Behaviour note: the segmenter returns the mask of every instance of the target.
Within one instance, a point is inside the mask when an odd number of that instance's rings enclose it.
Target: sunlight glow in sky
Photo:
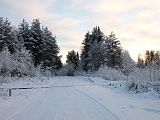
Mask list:
[[[130,53],[134,60],[136,60],[139,53],[143,53],[146,50],[160,50],[160,0],[0,0],[0,16],[7,18],[16,26],[21,22],[23,18],[30,22],[31,22],[33,18],[38,18],[41,20],[42,24],[48,26],[51,31],[57,36],[57,42],[61,49],[61,53],[63,56],[63,61],[65,61],[65,57],[68,51],[74,49],[77,51],[80,51],[82,42],[84,38],[85,33],[89,30],[90,31],[93,27],[97,25],[101,27],[102,31],[107,35],[112,31],[114,31],[121,42],[123,48],[129,50]]]

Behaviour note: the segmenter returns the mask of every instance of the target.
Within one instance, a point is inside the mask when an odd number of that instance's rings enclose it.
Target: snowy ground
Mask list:
[[[130,93],[120,88],[116,88],[116,89],[112,86],[107,85],[110,83],[100,78],[91,78],[94,82],[94,83],[85,77],[67,77],[63,76],[65,77],[44,78],[40,80],[35,79],[26,81],[26,80],[21,81],[17,81],[13,83],[1,86],[6,88],[6,86],[10,88],[15,87],[37,87],[37,89],[19,90],[12,90],[12,97],[2,96],[0,98],[0,120],[160,120],[160,99],[155,93],[151,91],[147,93],[135,94]],[[43,86],[48,88],[38,88]]]

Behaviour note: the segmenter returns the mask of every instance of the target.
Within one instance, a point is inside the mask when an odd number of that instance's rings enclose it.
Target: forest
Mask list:
[[[155,83],[160,82],[160,51],[148,50],[144,53],[143,57],[137,55],[137,61],[134,61],[131,57],[128,51],[124,48],[122,48],[121,43],[114,32],[106,35],[104,32],[102,32],[99,26],[95,26],[91,31],[86,32],[83,39],[81,53],[74,50],[68,52],[66,59],[66,63],[61,62],[60,48],[57,43],[56,33],[53,34],[47,27],[42,25],[39,19],[34,19],[30,25],[24,18],[21,23],[17,27],[13,27],[8,19],[0,17],[0,75],[1,79],[0,82],[8,82],[8,77],[13,78],[31,77],[35,77],[40,75],[45,76],[95,76],[102,77],[107,80],[111,80],[116,81],[123,80],[128,90],[133,90],[137,92],[141,92],[148,91],[150,87],[154,87],[155,90],[160,93],[160,87]]]

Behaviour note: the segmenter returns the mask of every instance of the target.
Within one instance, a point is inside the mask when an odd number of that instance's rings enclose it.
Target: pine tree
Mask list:
[[[99,27],[94,27],[91,34],[89,33],[90,32],[86,33],[84,41],[82,44],[83,44],[82,52],[81,56],[82,66],[83,64],[83,69],[86,71],[94,71],[98,70],[98,68],[102,65],[103,61],[102,53],[103,54],[101,51],[101,44],[103,43],[104,39],[104,35],[102,31],[101,31]]]
[[[145,54],[145,65],[148,65],[146,66],[151,65],[155,63],[155,51],[151,50],[152,51],[147,50]]]
[[[73,50],[71,51],[69,51],[67,57],[66,55],[67,58],[66,63],[69,65],[73,65],[73,69],[76,70],[78,68],[79,56],[78,51],[77,53]]]
[[[91,39],[91,44],[92,42],[90,49],[90,56],[92,61],[90,61],[90,65],[91,71],[97,71],[101,65],[102,65],[104,61],[103,56],[102,49],[101,49],[103,41],[104,41],[104,35],[102,31],[101,31],[99,26],[95,27],[94,27],[92,32]]]
[[[97,71],[98,70],[100,66],[104,65],[105,60],[104,55],[104,47],[103,49],[104,45],[103,47],[103,42],[95,42],[91,45],[93,46],[90,48],[91,53],[92,61],[90,62],[92,66],[91,69],[91,71]]]
[[[63,67],[63,64],[61,60],[62,56],[61,55],[57,57],[56,56],[55,66],[55,70],[59,70],[60,69]]]
[[[97,27],[94,27],[92,31],[91,38],[91,40],[92,38],[91,43],[97,42],[98,43],[103,41],[104,39],[104,35],[102,31],[101,31],[99,26],[95,26]]]
[[[73,50],[71,51],[69,51],[66,57],[67,58],[66,63],[68,64],[65,65],[66,73],[67,75],[72,76],[74,75],[74,73],[78,68],[79,58],[79,54],[77,53]]]
[[[150,66],[155,65],[153,66],[157,65],[160,66],[160,51],[156,51],[152,50],[149,51],[148,49],[145,53],[145,64],[146,66]]]
[[[39,19],[34,19],[32,23],[30,31],[31,31],[31,36],[30,41],[31,39],[31,45],[30,43],[31,47],[31,51],[33,56],[34,64],[36,66],[40,65],[41,64],[42,64],[44,57],[43,50],[42,52],[43,46],[43,40],[42,31]]]
[[[62,67],[62,66],[61,59],[60,61],[61,56],[58,56],[60,48],[59,50],[59,48],[56,42],[56,40],[55,36],[53,36],[52,32],[49,31],[47,27],[43,28],[43,49],[42,49],[44,57],[43,60],[43,67],[48,69],[49,70],[56,70]]]
[[[89,51],[90,53],[91,40],[91,36],[89,32],[87,32],[85,36],[85,38],[82,44],[83,44],[82,49],[81,58],[81,62],[83,70],[88,71],[90,68],[88,65],[91,60],[90,54]]]
[[[22,41],[20,42],[24,42],[24,46],[27,50],[31,51],[31,43],[32,45],[31,40],[31,34],[28,22],[27,22],[23,19],[21,24],[19,26],[18,31],[19,33],[18,38],[19,42]]]
[[[112,31],[111,34],[107,37],[105,42],[106,46],[106,53],[104,53],[107,60],[106,61],[106,65],[113,68],[117,67],[121,67],[122,66],[122,62],[121,55],[122,49],[120,45],[120,41],[116,38],[114,33]]]
[[[11,26],[11,23],[7,20],[9,19],[3,20],[2,16],[1,18],[0,16],[0,51],[3,51],[4,49],[8,49],[11,54],[15,53],[16,51],[16,45],[17,41],[15,37],[14,32]]]
[[[76,55],[77,56],[77,60],[78,62],[76,64],[76,70],[79,70],[77,69],[81,70],[80,61],[80,57],[78,51]]]
[[[155,62],[160,68],[160,51],[157,51],[155,54]]]

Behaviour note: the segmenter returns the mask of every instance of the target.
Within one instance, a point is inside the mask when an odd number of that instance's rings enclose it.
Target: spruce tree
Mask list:
[[[66,55],[67,58],[66,63],[69,65],[73,65],[73,69],[76,70],[78,68],[79,56],[78,51],[77,53],[73,50],[71,51],[69,51],[67,57]]]
[[[157,51],[155,54],[155,62],[160,68],[160,51]]]
[[[87,71],[94,71],[98,70],[98,68],[102,65],[103,61],[102,53],[103,54],[101,51],[101,44],[103,43],[104,39],[104,35],[102,31],[101,31],[99,27],[94,27],[91,34],[88,32],[85,36],[84,42],[82,43],[83,45],[81,57],[82,65],[84,70]]]
[[[92,38],[91,43],[97,42],[98,43],[103,41],[104,39],[104,35],[102,31],[101,31],[99,26],[95,26],[97,27],[94,27],[92,31],[91,38],[91,40]]]
[[[85,38],[82,44],[84,46],[82,46],[81,61],[82,66],[83,70],[88,71],[90,69],[88,65],[91,60],[90,53],[89,55],[91,43],[91,36],[89,32],[87,32],[85,36]]]
[[[145,54],[145,64],[146,66],[151,65],[155,63],[155,51],[153,50],[149,51],[148,49]]]
[[[120,67],[122,67],[122,62],[121,55],[122,49],[120,45],[120,41],[116,38],[114,33],[112,31],[111,34],[107,37],[105,42],[106,46],[106,53],[104,53],[106,58],[106,65],[113,68]]]
[[[31,45],[32,45],[31,41],[32,43],[31,38],[31,34],[28,22],[27,22],[23,19],[18,28],[19,35],[18,38],[19,42],[22,41],[24,42],[24,46],[27,50],[31,51]]]
[[[14,33],[15,31],[14,32],[10,22],[9,23],[8,19],[3,20],[2,16],[1,18],[0,16],[0,51],[5,50],[3,49],[8,49],[11,54],[15,53],[16,51],[16,44],[17,42],[16,37]]]
[[[51,31],[50,32],[46,26],[44,29],[43,27],[43,49],[42,49],[44,57],[43,60],[43,67],[48,69],[49,70],[56,70],[62,67],[62,64],[60,59],[62,57],[57,54],[59,54],[59,50],[60,50],[56,42],[56,37],[54,36],[53,35]]]
[[[31,39],[31,45],[30,43],[31,47],[31,51],[33,56],[34,65],[37,66],[41,64],[42,64],[44,57],[43,50],[42,52],[43,46],[43,40],[42,31],[39,19],[34,19],[31,26],[30,33],[31,31],[31,36],[30,41]]]

